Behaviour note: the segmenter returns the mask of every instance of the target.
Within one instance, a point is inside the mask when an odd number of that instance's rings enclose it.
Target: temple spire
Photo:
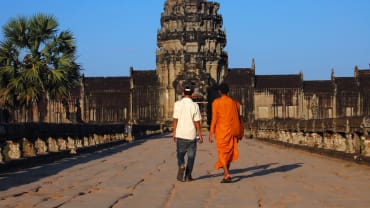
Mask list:
[[[222,16],[218,13],[219,5],[216,1],[196,0],[167,0],[164,5],[164,11],[162,12],[160,21],[161,27],[157,32],[156,68],[160,84],[166,95],[166,100],[163,101],[164,119],[171,118],[171,107],[179,94],[181,98],[181,93],[184,85],[191,84],[199,94],[198,100],[207,99],[207,90],[209,87],[222,82],[228,69],[228,55],[225,50],[226,42],[226,33],[223,29],[223,21]]]
[[[332,68],[331,73],[331,79],[332,81],[335,80],[335,75],[334,68]]]

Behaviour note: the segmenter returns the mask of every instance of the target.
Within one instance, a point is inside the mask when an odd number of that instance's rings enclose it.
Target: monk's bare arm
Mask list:
[[[209,137],[208,139],[210,143],[212,143],[214,139],[215,130],[216,126],[217,116],[216,110],[217,112],[217,106],[216,102],[213,102],[212,105],[212,118],[210,128]]]

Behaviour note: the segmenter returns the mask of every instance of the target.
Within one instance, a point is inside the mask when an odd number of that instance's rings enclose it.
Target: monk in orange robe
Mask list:
[[[218,155],[218,160],[215,165],[215,168],[218,169],[223,168],[224,176],[221,183],[227,183],[231,182],[231,178],[229,170],[230,163],[238,159],[238,138],[233,136],[232,137],[231,128],[233,120],[233,117],[235,113],[235,102],[237,102],[237,109],[239,109],[240,104],[236,101],[231,98],[227,95],[229,88],[227,84],[223,83],[224,84],[220,84],[218,89],[221,97],[215,99],[212,104],[212,115],[210,129],[209,138],[209,142],[213,142],[213,137],[215,138]]]

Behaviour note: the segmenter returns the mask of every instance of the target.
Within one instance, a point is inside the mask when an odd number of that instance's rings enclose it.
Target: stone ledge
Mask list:
[[[0,173],[16,171],[16,170],[21,169],[33,167],[39,165],[43,165],[49,163],[51,163],[64,158],[74,157],[81,154],[90,153],[110,147],[121,144],[125,143],[128,141],[121,140],[119,141],[115,141],[108,143],[82,148],[79,149],[73,154],[68,150],[61,151],[57,152],[53,152],[46,154],[42,155],[38,155],[31,157],[24,157],[7,161],[2,164],[0,164]]]
[[[290,148],[294,148],[304,150],[313,153],[320,154],[336,158],[338,158],[349,161],[354,162],[361,164],[369,165],[370,167],[370,157],[366,156],[359,155],[355,153],[347,153],[345,152],[328,149],[321,148],[310,146],[295,144],[285,142],[277,140],[264,138],[257,138],[258,141],[266,142],[267,143],[274,144]]]
[[[0,169],[5,170],[13,166],[26,166],[34,162],[41,163],[57,159],[61,154],[64,157],[74,155],[86,151],[103,148],[107,146],[113,145],[124,142],[129,142],[155,134],[164,133],[159,125],[135,125],[130,128],[130,132],[127,132],[127,125],[121,124],[68,124],[62,124],[28,123],[26,124],[2,124],[3,130],[0,136]],[[17,127],[21,130],[16,131]]]

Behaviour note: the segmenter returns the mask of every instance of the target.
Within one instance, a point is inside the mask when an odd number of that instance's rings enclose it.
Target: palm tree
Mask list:
[[[32,110],[32,115],[33,121],[40,121],[40,106],[45,102],[47,98],[54,99],[62,99],[67,97],[71,89],[76,86],[80,79],[80,73],[81,67],[76,62],[76,49],[73,34],[69,31],[62,31],[58,33],[58,23],[54,17],[42,14],[38,14],[29,18],[23,17],[18,17],[11,20],[3,26],[3,31],[5,40],[0,43],[0,98],[1,104],[13,107],[25,107]]]

